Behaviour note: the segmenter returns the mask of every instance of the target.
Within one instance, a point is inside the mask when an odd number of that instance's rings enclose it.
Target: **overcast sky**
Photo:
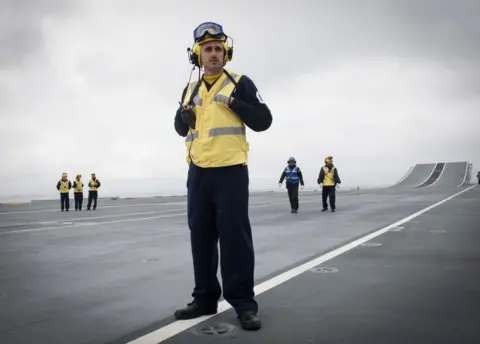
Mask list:
[[[186,173],[184,139],[176,134],[173,125],[174,114],[191,70],[186,50],[192,43],[192,30],[202,21],[218,21],[234,40],[234,59],[226,68],[251,77],[274,115],[272,127],[262,134],[249,131],[251,188],[274,188],[289,156],[295,156],[305,176],[307,187],[314,187],[320,166],[327,155],[333,155],[345,186],[390,184],[401,178],[411,165],[425,162],[466,160],[474,164],[474,176],[480,168],[480,43],[479,1],[414,0],[342,1],[275,1],[273,6],[261,1],[134,1],[0,0],[0,124],[1,194],[56,195],[55,185],[63,171],[71,178],[80,172],[86,182],[93,171],[103,183],[103,194],[184,192]]]

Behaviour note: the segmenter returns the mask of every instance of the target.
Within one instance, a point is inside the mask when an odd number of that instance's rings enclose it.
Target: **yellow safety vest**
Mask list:
[[[80,180],[76,180],[76,186],[74,191],[77,192],[83,192],[83,187],[84,185],[82,181]]]
[[[324,166],[323,169],[325,173],[325,176],[323,182],[323,186],[335,186],[334,176],[334,172],[335,168],[334,166],[329,173],[328,168],[329,167]]]
[[[92,178],[89,183],[90,191],[97,191],[97,189],[96,184],[97,186],[96,179],[95,182]]]
[[[201,167],[220,167],[241,164],[247,164],[248,158],[249,145],[246,139],[246,127],[242,120],[229,108],[228,101],[233,91],[235,86],[225,73],[222,74],[208,92],[203,81],[199,88],[198,93],[194,98],[196,118],[196,129],[190,129],[185,141],[187,153],[186,160],[188,165],[192,160],[195,165]],[[188,102],[197,82],[191,82],[187,90],[184,100],[185,106]],[[237,83],[242,75],[230,73]]]
[[[63,181],[65,180],[60,180],[60,193],[68,193],[69,191],[69,181],[67,180]]]

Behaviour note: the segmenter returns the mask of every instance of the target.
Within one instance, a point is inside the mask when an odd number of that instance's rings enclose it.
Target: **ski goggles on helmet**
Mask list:
[[[214,38],[218,38],[218,39],[226,37],[226,35],[224,34],[222,26],[219,24],[211,22],[205,22],[201,24],[193,31],[193,33],[194,39],[197,43],[204,40],[207,36]]]

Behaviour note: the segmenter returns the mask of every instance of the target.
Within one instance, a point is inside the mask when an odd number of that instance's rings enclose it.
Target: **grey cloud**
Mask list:
[[[239,54],[243,58],[253,58],[278,81],[282,75],[308,73],[316,63],[327,68],[340,59],[371,59],[386,57],[430,60],[436,63],[440,63],[458,73],[460,77],[466,77],[476,80],[479,76],[477,71],[480,47],[476,42],[480,34],[480,23],[477,19],[477,15],[480,11],[480,1],[448,1],[444,0],[406,1],[361,1],[351,0],[339,2],[304,2],[296,4],[292,2],[280,2],[270,10],[272,16],[268,18],[256,17],[254,11],[249,17],[250,25],[241,31]],[[249,52],[242,52],[246,35],[251,33],[253,38],[248,42]],[[277,38],[264,41],[261,36]],[[279,11],[278,15],[274,15],[275,11]],[[228,20],[225,25],[228,29]]]
[[[392,1],[389,5],[389,11],[392,17],[399,16],[402,26],[402,30],[406,36],[410,36],[415,49],[426,51],[436,54],[439,58],[444,59],[449,57],[461,60],[477,61],[480,56],[480,45],[475,42],[480,34],[480,24],[478,20],[478,13],[480,13],[480,2],[475,0],[465,0],[455,1],[441,0],[411,1]]]
[[[73,0],[47,0],[43,1],[27,0],[3,0],[0,5],[0,68],[4,68],[16,66],[22,66],[25,59],[39,52],[43,45],[41,25],[43,17],[54,16],[67,15],[78,11],[78,7]]]

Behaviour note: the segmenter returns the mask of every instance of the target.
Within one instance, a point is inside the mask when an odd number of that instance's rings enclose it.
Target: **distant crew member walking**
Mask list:
[[[56,186],[57,190],[61,191],[60,192],[61,210],[63,213],[64,209],[69,212],[69,192],[72,187],[72,186],[71,182],[67,179],[67,173],[63,173],[60,180],[58,182]]]
[[[82,210],[83,198],[83,191],[84,185],[82,180],[81,182],[81,176],[82,175],[78,174],[75,179],[73,183],[74,192],[75,208],[76,211],[80,210],[81,211]]]
[[[286,186],[291,207],[291,213],[298,213],[299,205],[299,199],[298,195],[299,183],[303,190],[304,186],[304,182],[302,172],[298,166],[296,165],[296,161],[294,157],[290,157],[287,162],[289,164],[285,168],[280,177],[279,184],[280,188],[284,180],[286,177]]]
[[[98,189],[101,185],[100,181],[97,179],[95,173],[91,173],[91,179],[88,184],[89,188],[88,201],[87,206],[87,210],[91,209],[92,200],[93,202],[93,210],[96,210],[97,205],[98,193]]]
[[[480,170],[477,174],[478,184],[480,184]]]
[[[327,199],[329,199],[330,207],[332,212],[335,212],[336,206],[336,185],[341,183],[338,172],[337,168],[333,164],[333,158],[330,156],[325,159],[325,164],[320,171],[319,176],[317,182],[322,188],[322,201],[323,207],[322,211],[326,211],[328,208]]]

